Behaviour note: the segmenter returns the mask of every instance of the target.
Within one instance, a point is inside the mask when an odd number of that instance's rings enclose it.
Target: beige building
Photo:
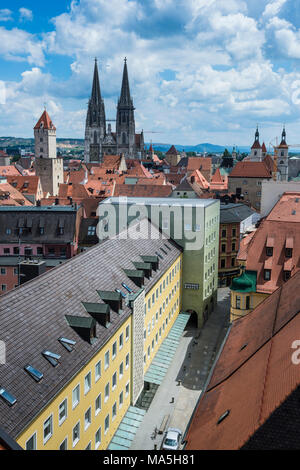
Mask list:
[[[245,203],[249,204],[257,210],[260,211],[261,207],[262,185],[263,181],[272,179],[272,173],[265,163],[265,162],[242,161],[237,163],[228,178],[228,192],[233,193],[239,196],[243,196]]]

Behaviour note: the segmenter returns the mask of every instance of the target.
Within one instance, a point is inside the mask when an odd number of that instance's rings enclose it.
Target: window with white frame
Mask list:
[[[84,422],[85,430],[90,426],[91,422],[91,408],[90,406],[86,412],[85,411]]]
[[[123,332],[119,337],[119,350],[121,350],[123,346],[123,336],[124,338]]]
[[[67,417],[67,399],[65,399],[59,406],[59,425],[60,425],[64,422]]]
[[[108,432],[109,428],[109,414],[108,414],[105,419],[104,428],[105,426],[105,434]]]
[[[95,435],[95,449],[98,449],[99,445],[100,447],[101,441],[101,426],[97,431]]]
[[[119,378],[120,380],[123,376],[124,370],[124,366],[123,362],[122,362],[119,367]]]
[[[112,358],[113,360],[116,356],[117,352],[117,341],[115,341],[112,346]]]
[[[116,387],[117,383],[117,373],[115,372],[112,377],[112,389],[113,391]]]
[[[90,372],[85,376],[84,381],[84,391],[85,395],[90,391],[91,387],[91,372]]]
[[[130,333],[130,327],[129,324],[126,328],[126,332],[125,337],[126,335],[126,341],[128,341]]]
[[[127,397],[129,394],[129,382],[127,382],[125,389],[125,396]]]
[[[124,396],[123,391],[122,391],[119,396],[119,408],[121,408],[123,404],[124,400]]]
[[[80,386],[79,384],[73,389],[72,396],[72,406],[73,410],[79,403],[80,399]]]
[[[99,361],[95,366],[95,382],[97,382],[101,377],[101,361]]]
[[[43,429],[43,443],[46,444],[46,443],[51,437],[53,433],[53,415],[52,415],[44,422]]]
[[[105,400],[104,400],[106,403],[109,397],[110,387],[110,383],[108,382],[105,387]]]
[[[126,369],[129,367],[130,357],[129,353],[126,355],[125,364]]]
[[[36,436],[36,431],[26,442],[25,446],[25,450],[36,450],[37,446],[36,441],[37,441]]]
[[[109,352],[108,350],[105,354],[105,371],[109,366]]]
[[[116,418],[117,410],[117,403],[115,402],[112,407],[112,421]]]
[[[79,441],[80,439],[80,422],[79,422],[74,426],[72,434],[73,442],[73,446],[74,448]]]
[[[97,397],[95,401],[95,415],[97,416],[98,414],[101,410],[102,406],[101,397],[101,392]]]

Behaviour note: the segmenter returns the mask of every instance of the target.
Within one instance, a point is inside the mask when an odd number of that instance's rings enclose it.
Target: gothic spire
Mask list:
[[[97,104],[101,103],[101,94],[99,76],[98,72],[97,59],[95,59],[95,60],[94,75],[93,80],[92,91],[91,100],[94,104],[98,103]]]
[[[132,105],[132,100],[131,100],[129,83],[127,65],[127,60],[125,56],[124,62],[124,66],[122,83],[121,94],[119,102],[122,105],[128,105],[126,106]]]

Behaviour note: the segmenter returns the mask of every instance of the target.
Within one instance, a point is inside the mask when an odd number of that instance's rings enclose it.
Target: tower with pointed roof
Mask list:
[[[57,158],[56,145],[56,129],[48,113],[45,109],[34,128],[35,148],[35,165],[36,175],[40,177],[41,186],[45,196],[48,195],[56,196],[59,191],[59,184],[64,182],[63,167],[63,158]]]
[[[258,161],[258,162],[262,161],[262,148],[259,141],[259,133],[258,126],[257,126],[255,135],[255,139],[253,144],[251,148],[251,152],[250,159],[252,161]]]
[[[281,143],[277,149],[277,170],[280,174],[280,180],[283,181],[287,182],[288,180],[288,146],[286,140],[286,133],[285,126],[283,127]]]
[[[124,153],[128,157],[134,158],[136,151],[136,142],[134,109],[133,101],[131,97],[129,83],[127,64],[127,60],[125,57],[124,64],[121,93],[120,97],[118,101],[116,121],[116,136],[118,153]]]
[[[104,102],[101,95],[100,83],[98,70],[97,59],[95,59],[94,73],[91,96],[89,100],[86,120],[85,141],[85,162],[103,162],[102,142],[106,133],[106,119]]]

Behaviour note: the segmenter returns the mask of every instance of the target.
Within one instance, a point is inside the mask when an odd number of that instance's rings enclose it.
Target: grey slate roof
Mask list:
[[[71,315],[91,318],[81,302],[102,303],[97,290],[114,291],[116,287],[125,293],[121,283],[125,282],[135,293],[140,289],[125,275],[124,269],[134,269],[133,261],[142,261],[141,255],[152,256],[160,247],[164,247],[165,240],[148,238],[150,229],[157,233],[157,229],[150,226],[149,220],[145,219],[140,222],[141,239],[109,239],[16,289],[0,297],[0,339],[6,343],[6,365],[0,365],[0,387],[4,388],[18,400],[11,408],[0,397],[0,426],[15,439],[73,377],[100,351],[131,314],[130,308],[123,303],[123,314],[118,314],[111,309],[110,324],[108,329],[96,322],[96,332],[97,340],[91,344],[83,340],[68,324],[65,315]],[[171,248],[159,261],[159,271],[153,271],[151,279],[145,278],[145,289],[147,293],[179,255],[181,250],[173,241],[166,241]],[[44,374],[44,378],[37,384],[24,370],[25,364],[30,364]],[[46,349],[61,356],[60,364],[54,368],[41,354]],[[67,351],[58,340],[61,336],[77,342],[72,352]],[[138,222],[128,230],[136,233]]]
[[[30,231],[25,229],[21,235],[21,239],[22,243],[48,243],[61,244],[73,242],[75,236],[77,209],[71,206],[44,206],[36,207],[32,206],[12,207],[0,206],[0,237],[1,243],[18,243],[19,239],[18,228],[29,227]],[[58,234],[58,227],[63,227],[65,232],[61,235]],[[40,235],[40,227],[44,227],[44,234]],[[5,233],[7,229],[11,230],[10,234]]]
[[[220,223],[230,223],[241,222],[246,219],[252,215],[256,214],[256,212],[244,204],[237,204],[232,203],[228,204],[221,204],[220,207]]]

